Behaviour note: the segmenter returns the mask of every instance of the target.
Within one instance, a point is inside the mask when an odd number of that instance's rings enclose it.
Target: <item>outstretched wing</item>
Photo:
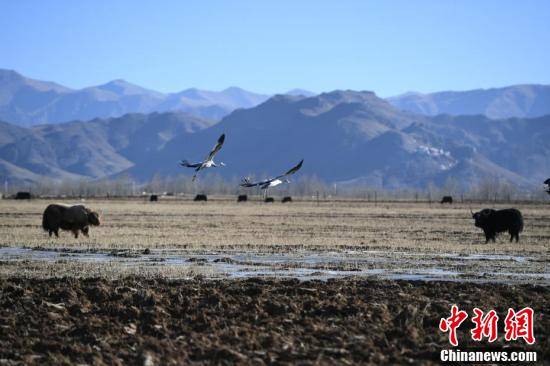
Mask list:
[[[202,165],[200,164],[202,163],[195,163],[193,164],[186,160],[182,160],[180,163],[181,166],[186,167],[192,168],[196,168]]]
[[[298,171],[302,166],[304,160],[302,159],[298,164],[289,170],[285,173],[275,178],[276,179],[278,179],[286,176],[291,175]]]
[[[246,177],[247,178],[243,178],[241,183],[240,186],[243,187],[253,187],[259,185],[259,182],[252,182],[251,183],[250,178]]]
[[[217,143],[209,154],[206,160],[207,161],[212,160],[215,155],[221,148],[223,145],[225,138],[225,134],[222,134],[219,138],[217,142]]]
[[[251,183],[250,178],[243,178],[243,179],[240,185],[242,187],[251,187],[263,185],[273,180],[274,179],[262,180],[264,181],[252,182]]]

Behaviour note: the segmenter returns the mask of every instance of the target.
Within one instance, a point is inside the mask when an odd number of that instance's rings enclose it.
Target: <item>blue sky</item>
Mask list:
[[[338,89],[372,90],[384,97],[412,90],[424,92],[494,87],[523,83],[550,84],[550,1],[472,1],[320,1],[108,1],[0,1],[0,68],[14,69],[30,77],[55,81],[74,88],[100,84],[118,78],[164,92],[174,92],[190,87],[218,90],[234,85],[255,91],[268,93],[283,92],[293,88],[306,88],[317,92]]]

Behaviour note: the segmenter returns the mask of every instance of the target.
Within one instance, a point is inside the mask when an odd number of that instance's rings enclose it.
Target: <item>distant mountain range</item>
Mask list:
[[[72,122],[60,124],[43,125],[25,128],[6,123],[0,121],[0,178],[16,182],[37,182],[46,177],[54,179],[83,179],[107,177],[132,167],[136,162],[146,163],[153,151],[163,148],[166,143],[177,136],[192,133],[210,126],[213,122],[204,120],[179,112],[170,113],[128,114],[120,118],[97,119],[87,122]]]
[[[463,186],[474,184],[484,176],[497,177],[523,187],[541,184],[550,170],[550,116],[535,118],[516,118],[496,120],[481,115],[457,116],[444,115],[433,117],[401,111],[371,92],[334,91],[313,96],[295,95],[277,95],[252,108],[236,110],[217,123],[181,113],[128,114],[122,117],[23,128],[7,123],[0,124],[0,176],[16,181],[34,181],[44,178],[92,178],[113,177],[128,174],[140,181],[150,180],[155,174],[172,175],[191,172],[178,166],[179,159],[201,160],[222,133],[226,134],[226,143],[216,158],[228,165],[215,171],[227,178],[242,177],[253,174],[258,177],[280,173],[299,160],[305,159],[301,174],[314,175],[326,181],[386,188],[424,188],[431,182],[440,186],[450,177]]]
[[[122,80],[115,80],[102,85],[75,90],[54,83],[35,80],[23,76],[15,71],[0,69],[0,119],[22,126],[31,126],[39,124],[64,122],[97,118],[117,117],[129,113],[144,113],[174,111],[183,112],[206,119],[218,120],[238,108],[249,108],[255,106],[269,98],[268,95],[254,93],[235,87],[231,87],[219,92],[189,89],[177,93],[165,94],[140,87]]]
[[[484,115],[490,118],[497,119],[516,117],[538,117],[550,114],[550,85],[516,85],[502,88],[482,89],[466,91],[448,91],[426,94],[412,92],[386,99],[393,105],[402,110],[418,114],[433,116],[438,114],[461,115]]]
[[[239,108],[252,108],[266,101],[271,95],[260,94],[233,87],[217,92],[192,88],[175,93],[166,94],[140,87],[122,80],[115,80],[102,85],[75,90],[55,83],[30,79],[14,71],[0,69],[0,119],[24,127],[48,123],[59,123],[79,120],[84,121],[96,118],[119,117],[128,113],[146,113],[175,111],[184,112],[193,116],[217,121]],[[432,116],[440,114],[461,115],[483,115],[495,119],[515,117],[539,117],[550,113],[550,86],[542,85],[518,85],[504,88],[471,90],[458,92],[450,91],[429,94],[413,93],[387,98],[387,101],[400,110],[418,114]],[[291,89],[285,95],[311,97],[316,93],[302,89]]]

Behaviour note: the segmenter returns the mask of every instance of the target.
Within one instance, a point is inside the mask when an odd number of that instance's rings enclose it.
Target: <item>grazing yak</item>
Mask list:
[[[283,196],[282,203],[284,203],[292,202],[292,197],[290,196],[285,196],[284,198]]]
[[[545,188],[544,188],[547,193],[550,194],[550,178],[545,181],[544,180],[544,184]]]
[[[475,213],[472,212],[472,217],[475,221],[475,226],[483,229],[486,239],[486,244],[491,240],[495,242],[497,232],[498,233],[507,231],[511,234],[510,241],[511,243],[515,237],[517,243],[519,240],[519,233],[522,232],[524,224],[522,215],[520,211],[514,208],[507,209],[498,210],[490,209],[484,209]]]
[[[265,203],[274,203],[274,198],[272,197],[266,197],[264,200]]]
[[[443,196],[441,201],[440,203],[442,204],[447,203],[451,204],[453,203],[453,199],[452,196]]]
[[[248,198],[247,195],[238,195],[237,203],[238,202],[247,202]]]
[[[78,205],[70,206],[62,204],[50,204],[45,210],[43,214],[42,226],[44,230],[48,232],[51,238],[53,232],[57,238],[59,236],[59,229],[71,231],[77,239],[80,230],[85,236],[88,236],[90,225],[96,226],[100,225],[100,222],[98,213],[91,210],[82,205]]]
[[[197,194],[194,199],[194,201],[205,201],[206,203],[207,199],[207,195],[205,194]]]
[[[31,193],[29,192],[17,192],[16,196],[15,194],[15,199],[18,200],[22,200],[31,199],[32,197]]]

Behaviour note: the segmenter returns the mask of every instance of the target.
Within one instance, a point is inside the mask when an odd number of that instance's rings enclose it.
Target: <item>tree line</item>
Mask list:
[[[438,202],[442,196],[452,196],[456,202],[470,200],[501,202],[522,200],[533,201],[548,201],[548,196],[541,187],[534,186],[529,189],[518,187],[509,182],[493,177],[483,177],[475,184],[466,188],[456,179],[450,177],[440,186],[429,182],[425,188],[407,188],[385,189],[360,184],[334,183],[326,183],[314,176],[302,175],[293,179],[291,183],[269,190],[269,196],[285,196],[308,197],[313,199],[346,198],[355,198],[373,201],[397,200]],[[149,182],[139,183],[127,176],[121,176],[115,179],[93,180],[63,180],[45,179],[35,183],[19,184],[4,183],[3,195],[8,197],[19,191],[29,191],[33,196],[48,197],[118,197],[147,196],[151,194],[178,196],[194,195],[200,193],[211,195],[237,195],[241,194],[256,195],[263,194],[259,188],[246,189],[239,186],[239,178],[225,179],[214,173],[207,173],[195,182],[191,181],[190,176],[182,174],[174,177],[154,176]]]

